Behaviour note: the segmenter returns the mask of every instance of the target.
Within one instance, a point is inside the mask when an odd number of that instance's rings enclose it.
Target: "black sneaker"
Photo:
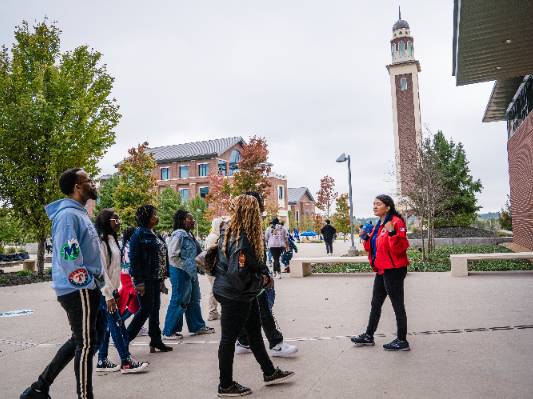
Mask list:
[[[228,388],[222,388],[219,384],[218,391],[218,397],[235,397],[248,395],[252,393],[251,389],[243,386],[234,381]]]
[[[46,392],[39,389],[32,384],[33,385],[29,387],[20,395],[20,399],[51,399],[50,395]]]
[[[145,368],[148,367],[148,363],[144,362],[138,362],[134,360],[130,357],[129,359],[124,362],[123,362],[121,366],[121,370],[120,370],[122,374],[133,373],[139,373],[145,371]]]
[[[278,384],[282,383],[291,378],[295,375],[295,373],[291,371],[284,371],[278,368],[276,368],[273,374],[269,376],[268,376],[264,374],[264,379],[265,385],[271,385]]]
[[[364,346],[374,346],[375,344],[373,336],[370,335],[366,333],[364,333],[357,336],[352,336],[351,340],[357,347]]]
[[[122,366],[115,364],[106,358],[105,360],[99,360],[97,363],[96,371],[99,372],[115,372],[120,370]]]
[[[408,341],[404,340],[396,339],[391,342],[383,345],[383,349],[390,351],[409,351],[410,347]]]

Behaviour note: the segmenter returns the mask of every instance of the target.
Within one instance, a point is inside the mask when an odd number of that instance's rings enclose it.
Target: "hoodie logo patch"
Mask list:
[[[73,285],[77,287],[83,287],[88,285],[92,281],[92,277],[89,274],[87,270],[83,268],[79,268],[70,273],[68,277],[69,282]]]
[[[79,257],[80,253],[79,244],[76,238],[70,239],[67,243],[62,246],[61,253],[62,258],[67,261],[73,261],[77,259]]]

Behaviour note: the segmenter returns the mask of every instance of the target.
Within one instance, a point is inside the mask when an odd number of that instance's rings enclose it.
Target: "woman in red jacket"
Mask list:
[[[366,332],[358,336],[351,337],[351,341],[357,346],[371,346],[375,345],[373,336],[378,326],[382,305],[388,295],[390,299],[396,316],[397,326],[397,338],[391,342],[383,345],[385,350],[398,351],[406,351],[410,350],[409,344],[406,339],[407,329],[407,318],[404,303],[404,282],[407,272],[407,267],[409,263],[406,252],[409,246],[406,234],[406,225],[402,216],[397,212],[393,199],[386,195],[378,195],[374,201],[373,206],[374,215],[380,218],[370,235],[362,231],[360,236],[364,241],[364,248],[368,252],[370,264],[376,273],[374,284],[369,321]]]

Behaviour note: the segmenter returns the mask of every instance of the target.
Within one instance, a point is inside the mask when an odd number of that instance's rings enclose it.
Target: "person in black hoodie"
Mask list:
[[[213,291],[216,299],[221,305],[221,338],[218,351],[220,378],[218,389],[218,397],[242,396],[252,393],[251,389],[243,386],[233,380],[233,362],[236,342],[243,326],[247,333],[250,347],[263,372],[264,381],[266,385],[278,384],[292,377],[295,373],[275,368],[267,353],[261,333],[261,325],[258,304],[256,298],[264,287],[272,286],[273,281],[269,274],[265,261],[264,245],[261,220],[258,202],[252,195],[240,195],[233,199],[231,206],[231,219],[218,242],[218,260],[216,264]]]
[[[331,220],[327,219],[325,220],[326,224],[321,230],[321,233],[323,237],[326,247],[327,254],[333,254],[333,241],[335,237],[336,233],[336,229],[332,226],[330,221]]]

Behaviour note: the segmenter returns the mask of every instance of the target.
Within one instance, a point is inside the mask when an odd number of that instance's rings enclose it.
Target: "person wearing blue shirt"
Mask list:
[[[59,180],[60,189],[68,198],[53,202],[45,207],[46,212],[52,223],[52,240],[53,244],[52,267],[52,286],[56,293],[58,301],[67,313],[72,335],[61,347],[50,363],[35,382],[22,393],[21,399],[49,399],[49,388],[62,370],[73,358],[76,379],[77,398],[93,399],[92,378],[93,357],[96,348],[97,326],[103,326],[103,323],[96,323],[101,295],[99,287],[103,286],[103,269],[98,235],[84,207],[89,199],[97,200],[97,193],[95,183],[83,169],[74,168],[64,171]]]

